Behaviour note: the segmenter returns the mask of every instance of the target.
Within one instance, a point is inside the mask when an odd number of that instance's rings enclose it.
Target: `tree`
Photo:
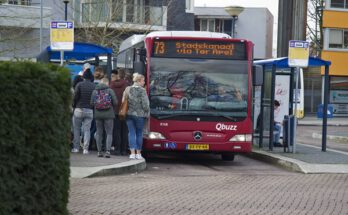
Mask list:
[[[163,18],[167,13],[167,7],[163,7],[163,1],[159,1],[150,5],[144,5],[126,4],[126,1],[122,0],[101,0],[87,3],[82,3],[82,11],[79,10],[80,6],[79,4],[73,9],[76,15],[75,18],[75,37],[76,41],[83,41],[113,48],[114,52],[118,51],[120,43],[126,38],[135,33],[142,34],[147,33],[154,30],[161,29],[159,26],[163,26]]]
[[[321,52],[323,48],[323,27],[322,29],[323,16],[324,0],[309,0],[308,3],[308,11],[307,34],[307,38],[311,41],[310,54],[312,56],[321,56]]]

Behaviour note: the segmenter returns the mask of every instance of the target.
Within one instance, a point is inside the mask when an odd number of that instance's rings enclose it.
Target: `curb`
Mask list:
[[[146,164],[145,160],[130,160],[132,161],[128,161],[112,165],[95,167],[70,167],[70,177],[73,178],[88,178],[104,176],[118,175],[128,173],[134,173],[142,171],[146,169]]]
[[[322,122],[310,122],[302,121],[304,122],[298,121],[298,125],[305,126],[322,126]],[[327,122],[327,126],[337,126],[339,127],[344,126],[348,126],[348,124],[347,123],[335,122],[337,123],[333,122]]]
[[[252,153],[248,155],[247,156],[254,159],[265,162],[273,164],[290,171],[298,172],[306,174],[321,174],[325,173],[325,174],[329,173],[334,174],[348,174],[348,164],[316,164],[308,163],[298,160],[267,152],[256,149],[253,149]]]
[[[327,138],[327,139],[334,140],[341,142],[347,142],[348,144],[348,137],[343,136],[327,135],[326,134]],[[322,139],[322,134],[316,133],[312,133],[312,138],[317,139]]]
[[[300,165],[297,164],[295,160],[290,158],[286,158],[282,156],[273,155],[273,154],[258,150],[253,149],[251,153],[247,155],[249,157],[257,160],[262,161],[273,164],[291,171],[304,173],[308,173],[302,169]]]

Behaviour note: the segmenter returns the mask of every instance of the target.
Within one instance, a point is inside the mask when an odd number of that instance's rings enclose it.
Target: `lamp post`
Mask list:
[[[238,18],[238,16],[242,11],[243,13],[244,8],[239,6],[227,6],[226,8],[225,6],[225,10],[231,17],[232,15],[232,20],[231,33],[231,37],[234,38],[235,38],[235,23]]]
[[[70,0],[63,0],[63,1],[65,5],[65,21],[67,21],[67,17],[68,7],[67,8],[69,1]]]
[[[68,7],[67,8],[69,1],[70,0],[63,0],[63,1],[65,5],[65,21],[67,21],[67,17]],[[60,51],[61,57],[61,64],[59,65],[63,66],[64,64],[64,51]]]

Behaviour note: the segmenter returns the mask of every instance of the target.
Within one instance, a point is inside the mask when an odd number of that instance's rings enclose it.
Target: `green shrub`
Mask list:
[[[28,62],[0,62],[0,214],[24,214],[28,215],[45,214],[68,214],[67,207],[69,183],[69,142],[68,135],[70,127],[70,117],[69,112],[70,100],[70,80],[68,71],[60,67]]]

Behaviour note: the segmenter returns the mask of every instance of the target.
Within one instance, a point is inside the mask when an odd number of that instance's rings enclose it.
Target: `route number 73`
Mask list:
[[[164,54],[165,50],[165,46],[164,42],[155,42],[155,54]]]

